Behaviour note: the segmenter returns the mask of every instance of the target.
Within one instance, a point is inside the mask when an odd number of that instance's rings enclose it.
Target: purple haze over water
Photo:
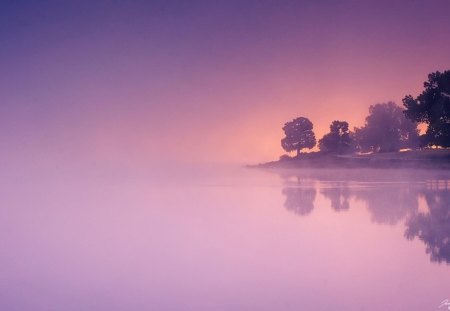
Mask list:
[[[0,310],[75,310],[432,310],[450,296],[449,243],[449,177],[447,172],[369,171],[312,171],[273,173],[237,168],[222,163],[254,163],[276,159],[281,153],[282,124],[300,115],[311,119],[318,139],[335,119],[348,121],[351,127],[363,125],[369,105],[419,94],[429,72],[449,69],[450,0],[414,1],[252,1],[106,1],[1,0],[0,13]]]
[[[81,175],[69,172],[68,168],[52,175],[29,176],[2,184],[0,273],[0,310],[323,310],[330,308],[345,310],[432,310],[449,295],[450,281],[448,238],[448,207],[450,203],[449,178],[446,172],[370,171],[306,171],[277,173],[231,167],[217,167],[211,170],[156,172],[136,177],[106,175],[92,170]],[[429,242],[416,237],[410,241],[404,237],[408,229],[435,234]]]

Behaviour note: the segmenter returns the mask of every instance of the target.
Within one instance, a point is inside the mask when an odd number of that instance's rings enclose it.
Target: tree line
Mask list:
[[[365,124],[361,127],[356,127],[350,132],[348,122],[336,120],[331,123],[329,133],[325,134],[318,142],[318,146],[321,152],[342,154],[358,152],[396,152],[402,149],[419,149],[428,148],[433,146],[446,148],[450,147],[450,70],[442,72],[433,72],[428,75],[428,80],[424,82],[424,91],[415,98],[408,94],[402,99],[404,109],[393,102],[381,103],[369,106],[369,114],[365,119]],[[302,149],[312,149],[317,143],[313,128],[313,124],[308,118],[298,117],[284,125],[283,129],[285,136],[281,141],[282,148],[288,152],[296,151],[298,156]],[[418,123],[424,123],[427,127],[426,132],[420,136],[418,128]]]

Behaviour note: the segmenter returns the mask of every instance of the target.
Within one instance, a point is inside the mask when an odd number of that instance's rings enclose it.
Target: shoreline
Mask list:
[[[247,167],[254,168],[296,169],[301,168],[328,169],[359,169],[363,168],[382,169],[437,169],[450,170],[450,149],[434,149],[432,150],[408,151],[384,153],[364,154],[339,155],[320,152],[305,153],[293,158],[286,157],[276,161],[267,162],[254,165],[247,165]]]

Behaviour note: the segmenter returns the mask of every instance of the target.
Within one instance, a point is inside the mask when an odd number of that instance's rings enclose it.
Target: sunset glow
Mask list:
[[[450,73],[450,0],[13,0],[0,0],[0,311],[229,311],[340,310],[344,311],[425,310],[450,309]]]
[[[450,26],[447,14],[449,6],[448,1],[433,1],[433,6],[423,1],[404,2],[378,1],[370,3],[354,1],[324,4],[286,1],[276,2],[195,2],[187,4],[160,2],[145,3],[97,2],[4,2],[1,9],[2,65],[0,100],[3,152],[60,154],[67,158],[75,154],[98,158],[109,157],[125,160],[133,158],[201,161],[212,158],[216,161],[255,162],[276,158],[283,153],[279,143],[283,123],[300,115],[308,116],[314,124],[317,137],[322,137],[333,119],[347,120],[352,128],[363,124],[369,105],[392,100],[399,104],[406,94],[419,94],[427,73],[448,67],[450,40],[446,40]]]

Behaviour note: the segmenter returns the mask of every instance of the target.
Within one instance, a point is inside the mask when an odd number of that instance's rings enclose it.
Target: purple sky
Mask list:
[[[450,0],[411,1],[80,1],[10,1],[0,2],[0,154],[2,158],[55,158],[131,163],[144,163],[148,161],[231,161],[254,162],[276,158],[283,153],[280,144],[282,124],[298,116],[309,117],[314,124],[319,139],[334,119],[347,120],[351,127],[362,125],[370,104],[392,100],[401,105],[401,98],[407,94],[418,95],[429,72],[450,69]]]

